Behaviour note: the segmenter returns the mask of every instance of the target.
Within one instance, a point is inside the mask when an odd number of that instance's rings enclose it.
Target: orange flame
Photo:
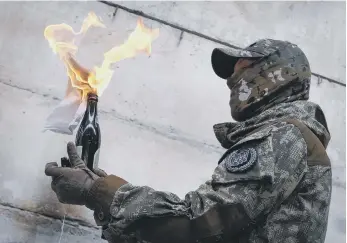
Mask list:
[[[76,37],[83,37],[90,27],[100,27],[105,28],[105,26],[97,16],[91,11],[85,19],[79,32],[75,32],[72,27],[66,24],[50,25],[45,28],[44,35],[48,42],[54,53],[59,55],[60,59],[64,62],[71,85],[81,91],[82,99],[84,99],[90,91],[99,95],[101,95],[109,84],[114,72],[111,68],[112,64],[119,61],[136,56],[140,52],[145,52],[149,55],[151,52],[151,44],[159,35],[159,29],[149,29],[144,26],[142,19],[138,19],[136,28],[122,45],[113,47],[112,49],[104,53],[104,59],[101,66],[95,66],[91,72],[81,66],[76,62],[75,58],[78,48],[75,43]]]

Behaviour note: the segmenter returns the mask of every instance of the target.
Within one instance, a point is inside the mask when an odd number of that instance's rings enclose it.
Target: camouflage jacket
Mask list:
[[[136,186],[128,183],[119,188],[115,193],[110,211],[111,218],[103,224],[99,220],[99,225],[103,225],[103,235],[109,242],[268,242],[324,242],[326,232],[331,194],[331,169],[329,159],[325,151],[330,138],[324,115],[319,106],[308,101],[297,101],[290,103],[280,104],[247,121],[239,123],[222,123],[214,126],[216,137],[227,150],[220,160],[210,180],[197,189],[186,194],[185,199],[181,199],[175,194],[155,190],[146,186]]]

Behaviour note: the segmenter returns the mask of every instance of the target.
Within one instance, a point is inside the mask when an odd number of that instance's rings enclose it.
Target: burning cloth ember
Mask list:
[[[48,117],[46,122],[45,129],[55,132],[67,134],[72,134],[83,116],[85,110],[87,94],[94,93],[101,96],[111,80],[114,72],[111,68],[111,64],[125,59],[134,57],[139,53],[144,52],[149,55],[151,52],[151,44],[159,35],[159,29],[149,29],[144,26],[142,19],[138,19],[136,29],[130,34],[128,38],[122,45],[113,47],[112,49],[104,53],[104,59],[100,66],[94,66],[92,70],[88,70],[84,68],[77,62],[75,57],[79,48],[75,43],[77,39],[81,39],[90,27],[95,27],[106,28],[99,17],[95,15],[92,11],[84,20],[80,31],[75,32],[72,27],[64,23],[60,24],[47,26],[44,31],[44,35],[48,42],[54,53],[58,55],[63,62],[66,68],[68,79],[68,83],[65,96],[63,100]]]

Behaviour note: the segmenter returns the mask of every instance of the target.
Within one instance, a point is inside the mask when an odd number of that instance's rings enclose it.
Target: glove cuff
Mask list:
[[[109,222],[111,217],[110,212],[110,208],[113,201],[114,196],[116,192],[120,187],[128,182],[121,178],[114,175],[110,175],[105,177],[101,177],[96,180],[87,194],[86,205],[89,209],[94,210],[94,215],[97,225],[102,225]]]

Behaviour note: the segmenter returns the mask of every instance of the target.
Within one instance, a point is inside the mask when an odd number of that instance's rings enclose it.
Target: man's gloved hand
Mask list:
[[[88,169],[86,165],[78,155],[76,149],[76,147],[73,142],[69,142],[67,146],[67,151],[70,161],[71,167],[58,167],[57,162],[47,163],[45,169],[45,174],[52,177],[52,181],[51,185],[58,198],[61,203],[80,205],[85,205],[90,209],[95,211],[95,213],[98,217],[99,222],[103,221],[106,222],[110,217],[109,210],[115,193],[122,185],[127,184],[127,181],[115,175],[107,175],[102,169],[95,169],[94,172]]]
[[[69,142],[67,146],[67,151],[70,161],[71,167],[58,167],[58,164],[55,162],[47,163],[45,169],[45,174],[52,177],[52,181],[51,185],[53,190],[56,194],[58,198],[61,203],[80,205],[86,205],[88,198],[88,193],[92,187],[94,183],[98,178],[108,176],[105,172],[99,169],[97,169],[93,172],[87,168],[85,164],[78,155],[74,143]]]

